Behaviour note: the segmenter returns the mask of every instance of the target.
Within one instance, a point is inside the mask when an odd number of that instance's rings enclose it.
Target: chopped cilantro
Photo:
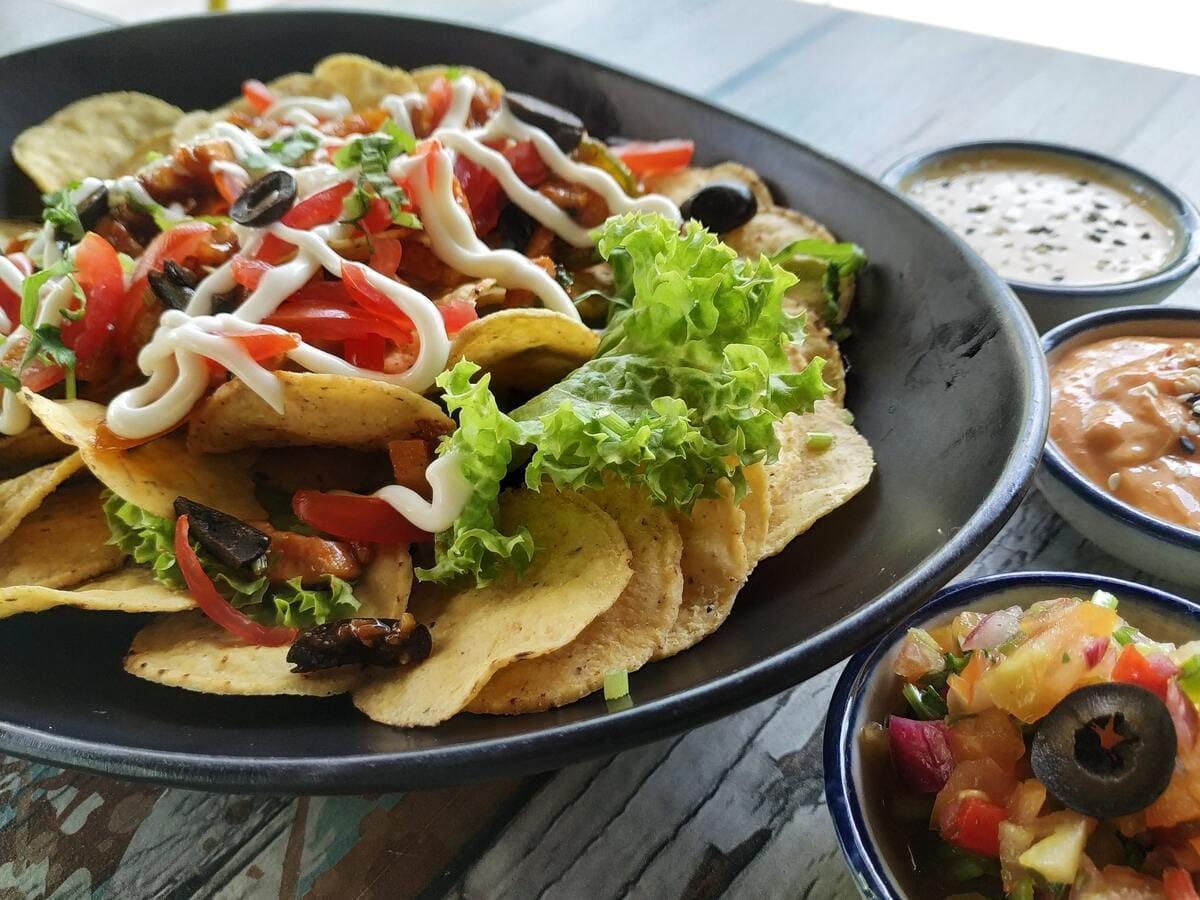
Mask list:
[[[307,155],[320,146],[321,138],[319,134],[309,129],[297,129],[285,137],[275,141],[263,148],[262,153],[249,155],[243,161],[248,168],[263,171],[273,168],[274,163],[292,168],[299,165]]]
[[[355,189],[345,200],[342,221],[349,224],[357,222],[367,213],[374,198],[381,198],[387,202],[392,221],[405,227],[420,228],[419,218],[403,209],[408,200],[406,193],[393,182],[387,171],[389,163],[397,156],[415,150],[415,140],[412,135],[399,128],[393,121],[389,120],[384,123],[379,132],[356,138],[335,152],[332,157],[333,164],[341,170],[358,166],[361,173]]]
[[[0,388],[16,393],[21,390],[21,384],[18,376],[11,370],[5,367],[0,366]]]
[[[65,377],[66,399],[75,399],[76,394],[75,373],[76,358],[74,352],[63,344],[60,329],[52,325],[46,324],[34,328],[21,363],[22,370],[36,358],[50,365],[57,365],[63,369]]]
[[[80,182],[75,181],[60,190],[43,195],[42,199],[44,206],[42,217],[43,221],[51,223],[59,235],[73,242],[81,241],[85,232],[76,207],[70,198],[71,191],[79,186]]]

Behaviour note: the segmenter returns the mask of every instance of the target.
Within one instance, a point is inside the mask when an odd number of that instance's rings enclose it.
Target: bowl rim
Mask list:
[[[984,150],[1023,150],[1079,159],[1118,171],[1149,188],[1164,200],[1183,233],[1182,246],[1174,259],[1163,269],[1137,280],[1107,284],[1081,285],[1049,285],[1012,278],[1003,278],[1015,291],[1044,298],[1070,299],[1123,298],[1181,281],[1200,266],[1200,212],[1188,198],[1153,175],[1125,161],[1070,144],[1017,139],[987,139],[946,144],[910,153],[889,166],[880,177],[881,182],[905,196],[900,186],[903,179],[935,161],[961,153]]]
[[[1067,488],[1079,499],[1098,512],[1171,545],[1200,552],[1200,532],[1158,519],[1107,493],[1084,477],[1064,456],[1048,435],[1043,460],[1043,471]],[[1200,340],[1200,309],[1175,305],[1145,305],[1098,311],[1072,319],[1054,328],[1042,336],[1043,351],[1047,356],[1070,340],[1088,332],[1111,324],[1140,321],[1188,320],[1197,323],[1197,336]]]
[[[878,670],[883,657],[908,629],[955,610],[961,610],[983,597],[1015,588],[1050,586],[1106,590],[1123,600],[1134,597],[1151,605],[1161,605],[1200,623],[1200,605],[1170,592],[1121,578],[1077,572],[1041,570],[994,574],[955,583],[942,588],[928,602],[886,634],[851,657],[842,672],[832,694],[823,739],[823,759],[826,800],[836,836],[851,873],[865,896],[886,900],[904,900],[904,895],[887,874],[887,866],[868,837],[869,830],[852,776],[856,732],[854,728],[866,680]]]

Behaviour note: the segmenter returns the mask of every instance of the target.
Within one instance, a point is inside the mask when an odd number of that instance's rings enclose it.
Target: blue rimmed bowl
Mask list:
[[[1188,198],[1148,173],[1124,162],[1083,149],[1061,144],[1013,140],[989,140],[954,144],[912,154],[893,164],[880,176],[883,183],[903,193],[907,184],[924,170],[960,155],[976,154],[982,151],[1021,151],[1049,155],[1071,163],[1083,163],[1097,169],[1138,196],[1149,198],[1171,222],[1179,235],[1175,257],[1160,271],[1134,281],[1093,285],[1048,285],[1008,278],[1007,283],[1022,301],[1039,331],[1044,331],[1083,314],[1106,309],[1160,302],[1177,289],[1200,265],[1200,214]]]
[[[1174,525],[1141,512],[1085,478],[1048,439],[1037,483],[1049,503],[1071,526],[1108,553],[1140,569],[1179,584],[1200,585],[1200,532]],[[1043,335],[1042,342],[1049,366],[1073,348],[1096,341],[1129,335],[1164,337],[1193,337],[1200,342],[1200,308],[1165,305],[1131,307],[1094,313],[1068,322]]]
[[[901,680],[892,673],[901,642],[909,628],[942,626],[963,610],[983,612],[1065,596],[1090,597],[1095,590],[1106,590],[1119,598],[1119,614],[1134,626],[1156,639],[1181,643],[1200,637],[1200,606],[1178,596],[1124,580],[1078,573],[1032,572],[992,576],[955,584],[943,589],[921,609],[873,645],[852,656],[841,675],[831,700],[824,736],[824,766],[827,803],[838,840],[861,895],[882,900],[941,898],[959,888],[949,884],[937,893],[921,892],[902,827],[885,806],[896,779],[886,760],[865,759],[859,742],[863,727],[902,711]]]

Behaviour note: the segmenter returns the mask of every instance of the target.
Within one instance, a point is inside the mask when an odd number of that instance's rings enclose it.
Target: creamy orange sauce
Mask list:
[[[923,168],[901,184],[901,189],[959,234],[1001,277],[1039,284],[1090,285],[1135,281],[1163,270],[1179,253],[1180,237],[1161,201],[1096,165],[1050,153],[1027,150],[983,149],[962,152]]]
[[[1115,497],[1156,518],[1200,532],[1200,339],[1129,336],[1103,340],[1070,350],[1052,366],[1051,439],[1072,465],[1089,480]]]

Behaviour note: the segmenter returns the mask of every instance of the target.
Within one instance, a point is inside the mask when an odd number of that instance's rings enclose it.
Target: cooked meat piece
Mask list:
[[[222,139],[213,139],[194,144],[186,144],[177,148],[157,165],[148,168],[137,176],[147,191],[156,202],[164,204],[194,200],[197,194],[212,192],[215,188],[211,166],[214,161],[234,162],[236,158],[228,142]]]
[[[345,580],[353,580],[361,574],[362,566],[353,549],[348,543],[285,531],[277,531],[265,522],[250,523],[256,528],[268,534],[270,541],[268,552],[268,576],[273,583],[282,583],[297,577],[306,585],[317,585],[326,575],[334,575]]]
[[[325,623],[300,632],[289,649],[287,660],[293,667],[292,672],[305,673],[350,664],[395,667],[421,661],[429,656],[432,646],[430,631],[423,625],[418,625],[412,614],[406,612],[399,619],[355,618]]]

